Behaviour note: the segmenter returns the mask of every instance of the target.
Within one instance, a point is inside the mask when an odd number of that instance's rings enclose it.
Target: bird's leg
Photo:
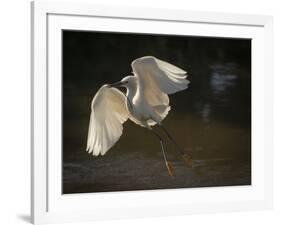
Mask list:
[[[179,152],[182,156],[185,161],[187,166],[190,167],[192,167],[192,158],[191,156],[186,154],[183,150],[174,139],[168,131],[163,125],[160,125],[160,126],[163,130],[167,136],[173,143],[176,147]]]
[[[172,178],[174,174],[173,173],[173,167],[171,163],[167,161],[166,153],[165,152],[162,138],[161,137],[158,133],[151,129],[150,129],[155,136],[159,139],[163,155],[163,156],[165,163],[166,166],[169,174]]]

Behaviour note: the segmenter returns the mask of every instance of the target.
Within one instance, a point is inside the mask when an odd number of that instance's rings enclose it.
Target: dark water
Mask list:
[[[64,43],[63,74],[64,83],[63,92],[63,193],[71,193],[174,188],[204,187],[234,185],[251,185],[251,44],[250,40],[184,37],[114,34],[106,33],[74,32],[66,31],[63,38]],[[91,99],[102,84],[117,81],[131,72],[130,63],[133,59],[145,55],[152,55],[175,64],[188,71],[191,82],[189,89],[170,96],[172,109],[163,123],[184,150],[193,157],[193,168],[188,168],[172,143],[165,139],[166,148],[168,159],[174,166],[174,177],[170,177],[166,169],[158,140],[147,130],[136,125],[129,121],[124,124],[123,135],[113,148],[104,156],[94,157],[90,155],[85,151]],[[164,137],[166,136],[158,127],[154,128]]]

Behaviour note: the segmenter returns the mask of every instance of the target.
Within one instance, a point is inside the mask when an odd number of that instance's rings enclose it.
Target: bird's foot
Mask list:
[[[174,169],[172,165],[172,163],[171,163],[167,161],[166,160],[166,165],[168,172],[168,174],[172,177],[174,177]]]
[[[191,156],[186,154],[183,154],[183,158],[185,163],[188,168],[192,168],[193,166],[193,161]]]

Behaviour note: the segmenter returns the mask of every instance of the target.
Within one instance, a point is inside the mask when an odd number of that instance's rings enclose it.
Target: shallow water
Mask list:
[[[206,127],[203,132],[196,124],[196,121],[191,118],[187,118],[175,124],[173,120],[170,125],[168,122],[164,125],[172,129],[178,129],[180,133],[176,138],[181,146],[185,146],[185,151],[193,156],[193,167],[189,168],[185,165],[184,161],[171,143],[165,143],[168,159],[173,164],[174,176],[169,176],[165,165],[158,140],[148,131],[143,128],[136,128],[134,124],[127,124],[124,130],[124,135],[113,149],[112,149],[104,156],[94,157],[86,153],[84,149],[69,156],[65,157],[63,171],[64,193],[73,193],[107,191],[134,190],[139,190],[169,188],[200,187],[236,185],[247,185],[251,183],[251,170],[250,155],[248,151],[249,145],[247,138],[250,130],[226,127],[220,124],[213,124]],[[192,121],[192,126],[197,127],[198,131],[188,127],[189,121]],[[75,143],[72,143],[71,148],[75,148]]]
[[[250,168],[249,164],[236,162],[230,159],[225,158],[207,159],[201,160],[197,159],[193,161],[194,165],[193,168],[188,168],[179,160],[171,160],[174,167],[174,177],[168,175],[167,170],[163,162],[161,155],[159,154],[159,159],[148,158],[132,153],[121,156],[111,156],[93,160],[92,159],[80,161],[84,163],[73,162],[64,164],[64,193],[100,192],[111,191],[134,190],[144,190],[170,188],[201,187],[236,185],[245,185],[250,184]]]

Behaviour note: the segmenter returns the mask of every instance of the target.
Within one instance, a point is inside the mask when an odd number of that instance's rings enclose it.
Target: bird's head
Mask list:
[[[129,88],[133,86],[134,85],[135,85],[136,78],[134,77],[136,76],[127,76],[122,79],[122,80],[115,83],[108,85],[111,87],[124,87]]]

